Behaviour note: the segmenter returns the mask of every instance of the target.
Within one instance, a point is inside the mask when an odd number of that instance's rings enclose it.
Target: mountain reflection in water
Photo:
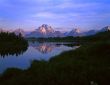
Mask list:
[[[7,68],[15,68],[24,69],[28,69],[30,66],[32,61],[35,60],[40,60],[38,61],[43,60],[47,61],[51,58],[56,56],[65,51],[72,50],[72,49],[74,50],[78,48],[80,46],[75,46],[71,44],[73,43],[47,43],[29,42],[29,44],[28,48],[23,49],[23,48],[18,49],[17,47],[17,49],[13,49],[12,51],[12,49],[5,51],[7,50],[1,51],[0,52],[0,73],[4,72]]]
[[[44,43],[32,42],[34,43],[30,43],[30,47],[31,46],[35,49],[42,53],[42,54],[46,54],[50,52],[57,47],[59,47],[63,45],[64,46],[70,47],[73,48],[71,47],[78,48],[80,46],[77,44],[79,46],[75,46],[76,44],[75,45],[72,43]]]
[[[32,48],[34,48],[38,50],[38,51],[44,54],[51,52],[55,47],[54,45],[50,44],[43,43],[41,44],[40,45],[36,47],[36,46]]]

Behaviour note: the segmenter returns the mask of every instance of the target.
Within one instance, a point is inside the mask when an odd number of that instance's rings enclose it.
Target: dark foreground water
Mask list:
[[[48,61],[48,60],[56,55],[57,55],[65,51],[68,51],[74,49],[74,50],[80,46],[75,46],[71,45],[74,43],[44,43],[32,42],[34,43],[30,42],[29,41],[29,46],[27,50],[21,50],[21,52],[19,51],[18,53],[14,51],[16,53],[11,52],[13,53],[7,53],[7,51],[5,55],[5,52],[1,53],[0,54],[0,73],[2,73],[8,68],[13,68],[28,69],[30,67],[31,63],[31,61],[36,60],[43,60]]]

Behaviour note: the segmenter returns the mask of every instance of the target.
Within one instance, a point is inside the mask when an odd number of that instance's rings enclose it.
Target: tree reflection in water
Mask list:
[[[10,55],[14,56],[12,55],[18,56],[22,54],[27,50],[28,46],[21,46],[17,45],[19,46],[15,46],[3,47],[5,46],[1,47],[0,48],[0,57],[4,57],[3,58]]]
[[[16,55],[17,56],[21,54],[25,51],[27,50],[28,44],[27,40],[25,38],[24,40],[24,36],[23,38],[21,33],[20,32],[17,36],[16,34],[12,32],[13,33],[9,32],[0,32],[0,56],[4,58],[5,57],[9,55]]]

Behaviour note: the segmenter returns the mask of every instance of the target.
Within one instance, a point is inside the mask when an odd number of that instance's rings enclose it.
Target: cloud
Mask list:
[[[57,7],[60,8],[81,8],[92,7],[96,6],[95,7],[100,5],[100,3],[76,3],[66,2],[68,3],[63,3],[58,5]]]
[[[54,13],[46,12],[42,12],[38,13],[32,16],[35,17],[39,17],[42,18],[40,17],[45,18],[52,18],[56,16]]]
[[[36,18],[42,18],[46,19],[44,18],[49,19],[58,19],[56,20],[64,19],[66,16],[64,14],[60,14],[49,12],[40,12],[35,14],[31,17]]]

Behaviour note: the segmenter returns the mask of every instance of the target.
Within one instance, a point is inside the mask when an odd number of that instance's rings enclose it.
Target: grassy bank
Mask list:
[[[89,37],[87,40],[92,43],[85,45],[84,45],[79,48],[78,49],[73,51],[73,50],[66,52],[63,53],[49,60],[48,62],[44,61],[33,61],[30,68],[26,70],[14,69],[9,69],[6,71],[4,73],[0,78],[0,85],[25,85],[23,84],[30,85],[110,85],[109,78],[110,80],[110,44],[109,39],[110,31],[109,33],[107,32],[108,33],[103,33],[96,35],[97,37],[91,39],[93,39],[92,41]]]

